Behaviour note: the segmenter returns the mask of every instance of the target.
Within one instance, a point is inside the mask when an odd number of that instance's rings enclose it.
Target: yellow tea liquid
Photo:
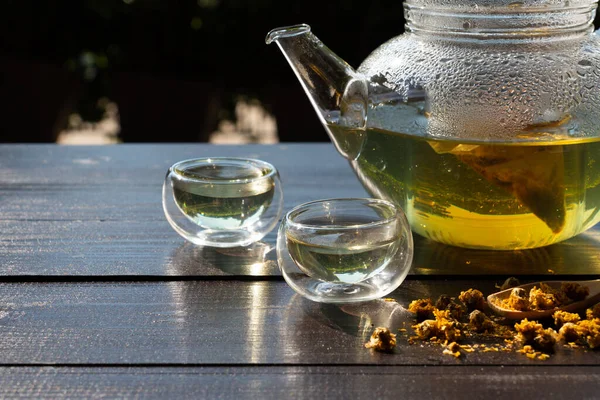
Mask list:
[[[362,142],[358,157],[350,163],[366,189],[374,196],[394,201],[403,208],[414,232],[440,242],[463,247],[490,249],[520,249],[544,246],[567,239],[591,227],[600,220],[600,139],[559,140],[504,143],[476,142],[464,143],[448,140],[437,140],[375,129],[360,133]],[[338,126],[335,134],[344,135]]]

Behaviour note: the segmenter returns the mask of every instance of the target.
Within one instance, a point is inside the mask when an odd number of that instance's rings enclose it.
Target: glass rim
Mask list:
[[[462,11],[466,10],[473,14],[480,14],[493,9],[503,9],[513,14],[517,14],[529,11],[548,12],[560,11],[567,12],[571,10],[585,9],[597,6],[598,0],[555,0],[552,2],[541,2],[537,0],[523,0],[518,2],[513,0],[487,0],[481,1],[477,4],[477,8],[473,8],[473,2],[469,0],[405,0],[403,4],[405,8],[414,9],[414,8],[456,11]]]
[[[400,208],[393,203],[387,200],[372,198],[363,198],[358,197],[354,198],[334,198],[315,200],[298,205],[286,213],[285,218],[286,225],[302,229],[302,228],[322,230],[324,231],[331,230],[345,230],[362,229],[375,227],[389,224],[397,218]],[[365,202],[362,206],[374,204],[384,205],[394,212],[394,214],[388,218],[383,219],[367,223],[348,225],[329,225],[325,226],[321,225],[308,224],[294,221],[292,218],[294,213],[296,214],[304,209],[308,209],[314,205],[328,202],[351,203],[355,203],[360,201]]]
[[[182,181],[219,185],[223,185],[258,182],[265,179],[273,178],[278,172],[275,166],[268,162],[259,159],[238,157],[202,157],[200,158],[195,158],[178,161],[169,168],[169,172],[173,174]],[[263,175],[251,178],[233,178],[225,180],[212,179],[192,178],[180,174],[176,169],[182,165],[195,163],[209,165],[209,164],[218,165],[228,162],[237,165],[246,165],[250,164],[259,168],[265,168],[268,172]]]

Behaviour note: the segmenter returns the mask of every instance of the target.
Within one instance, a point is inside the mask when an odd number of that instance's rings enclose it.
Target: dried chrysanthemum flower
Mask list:
[[[586,310],[586,318],[589,320],[597,318],[600,319],[600,303],[595,304],[593,307]]]
[[[466,306],[468,311],[470,312],[474,310],[478,310],[483,311],[484,307],[485,309],[486,301],[482,292],[476,289],[469,289],[466,291],[462,291],[459,296],[459,300],[463,302]]]
[[[517,338],[525,345],[530,345],[537,349],[547,353],[553,352],[556,341],[556,333],[552,328],[544,329],[541,323],[525,319],[515,325],[515,329],[518,333]]]
[[[461,356],[461,351],[460,353],[461,347],[455,342],[450,342],[446,347],[443,352],[443,354],[451,355],[457,358]]]
[[[436,308],[432,303],[431,299],[419,299],[411,302],[408,307],[408,311],[414,313],[418,322],[433,318],[433,312]]]
[[[556,297],[554,293],[546,291],[542,288],[538,288],[534,286],[530,291],[529,296],[529,300],[530,306],[532,310],[550,310],[559,306],[560,302]]]
[[[437,337],[439,333],[436,320],[426,320],[419,323],[414,326],[413,327],[418,338],[424,340],[429,339],[433,337]]]
[[[513,288],[508,299],[503,302],[503,306],[513,310],[524,311],[529,309],[529,300],[528,295],[526,290],[522,288]]]
[[[471,329],[475,331],[480,333],[485,332],[492,332],[494,329],[494,324],[486,314],[478,310],[474,310],[469,316],[469,325]]]
[[[574,282],[563,282],[561,286],[561,290],[565,295],[569,299],[573,301],[580,301],[585,299],[589,294],[589,288],[578,283]]]
[[[374,331],[369,340],[365,345],[366,348],[370,348],[377,351],[384,352],[392,352],[396,345],[396,334],[391,333],[389,329],[385,327],[377,327]]]
[[[565,322],[561,327],[558,333],[559,335],[559,340],[568,343],[578,342],[580,339],[579,331],[576,324],[569,322]]]
[[[450,342],[454,341],[458,341],[463,337],[458,321],[454,320],[450,314],[450,311],[446,310],[435,310],[434,314],[440,338],[446,340]]]
[[[438,297],[438,298],[435,304],[435,307],[440,310],[445,310],[452,302],[452,298],[447,295],[443,294]]]
[[[528,319],[524,319],[520,322],[516,323],[514,327],[518,335],[517,336],[518,339],[525,344],[531,344],[536,335],[544,330],[543,325],[535,321],[529,321]]]
[[[558,328],[562,327],[565,323],[576,323],[580,321],[581,317],[577,314],[559,310],[559,311],[554,312],[553,317],[556,327]]]
[[[448,310],[441,310],[435,309],[434,314],[436,320],[426,320],[413,326],[418,338],[423,340],[428,339],[436,338],[443,341],[457,341],[461,339],[463,335],[462,331],[460,328],[460,323],[453,318]]]
[[[439,310],[446,310],[450,312],[450,316],[455,319],[458,320],[462,319],[466,312],[466,309],[463,304],[455,301],[455,298],[450,297],[446,295],[442,295],[436,300],[435,307]]]
[[[549,353],[554,353],[554,347],[556,343],[556,333],[553,329],[549,328],[540,332],[534,337],[533,342],[533,346],[537,349],[544,352]]]
[[[578,332],[581,338],[590,348],[594,349],[600,347],[600,323],[598,319],[592,319],[590,320],[584,320],[577,323],[576,326]]]

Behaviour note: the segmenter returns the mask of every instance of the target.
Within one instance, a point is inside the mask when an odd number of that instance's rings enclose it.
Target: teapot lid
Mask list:
[[[589,6],[598,2],[598,0],[475,0],[406,0],[405,4],[408,8],[419,7],[429,7],[441,9],[469,9],[475,12],[480,9],[492,8],[513,9],[517,10],[522,8],[541,9],[565,8],[570,9]]]

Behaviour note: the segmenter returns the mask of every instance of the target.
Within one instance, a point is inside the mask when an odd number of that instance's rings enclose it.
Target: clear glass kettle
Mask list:
[[[600,220],[600,38],[592,31],[597,2],[588,0],[410,0],[405,3],[406,33],[390,40],[374,51],[355,71],[314,36],[306,24],[276,29],[267,34],[267,43],[276,42],[294,70],[337,149],[347,159],[365,188],[374,196],[396,202],[404,209],[414,232],[440,242],[463,247],[490,249],[519,249],[539,247],[565,240],[591,227]]]

